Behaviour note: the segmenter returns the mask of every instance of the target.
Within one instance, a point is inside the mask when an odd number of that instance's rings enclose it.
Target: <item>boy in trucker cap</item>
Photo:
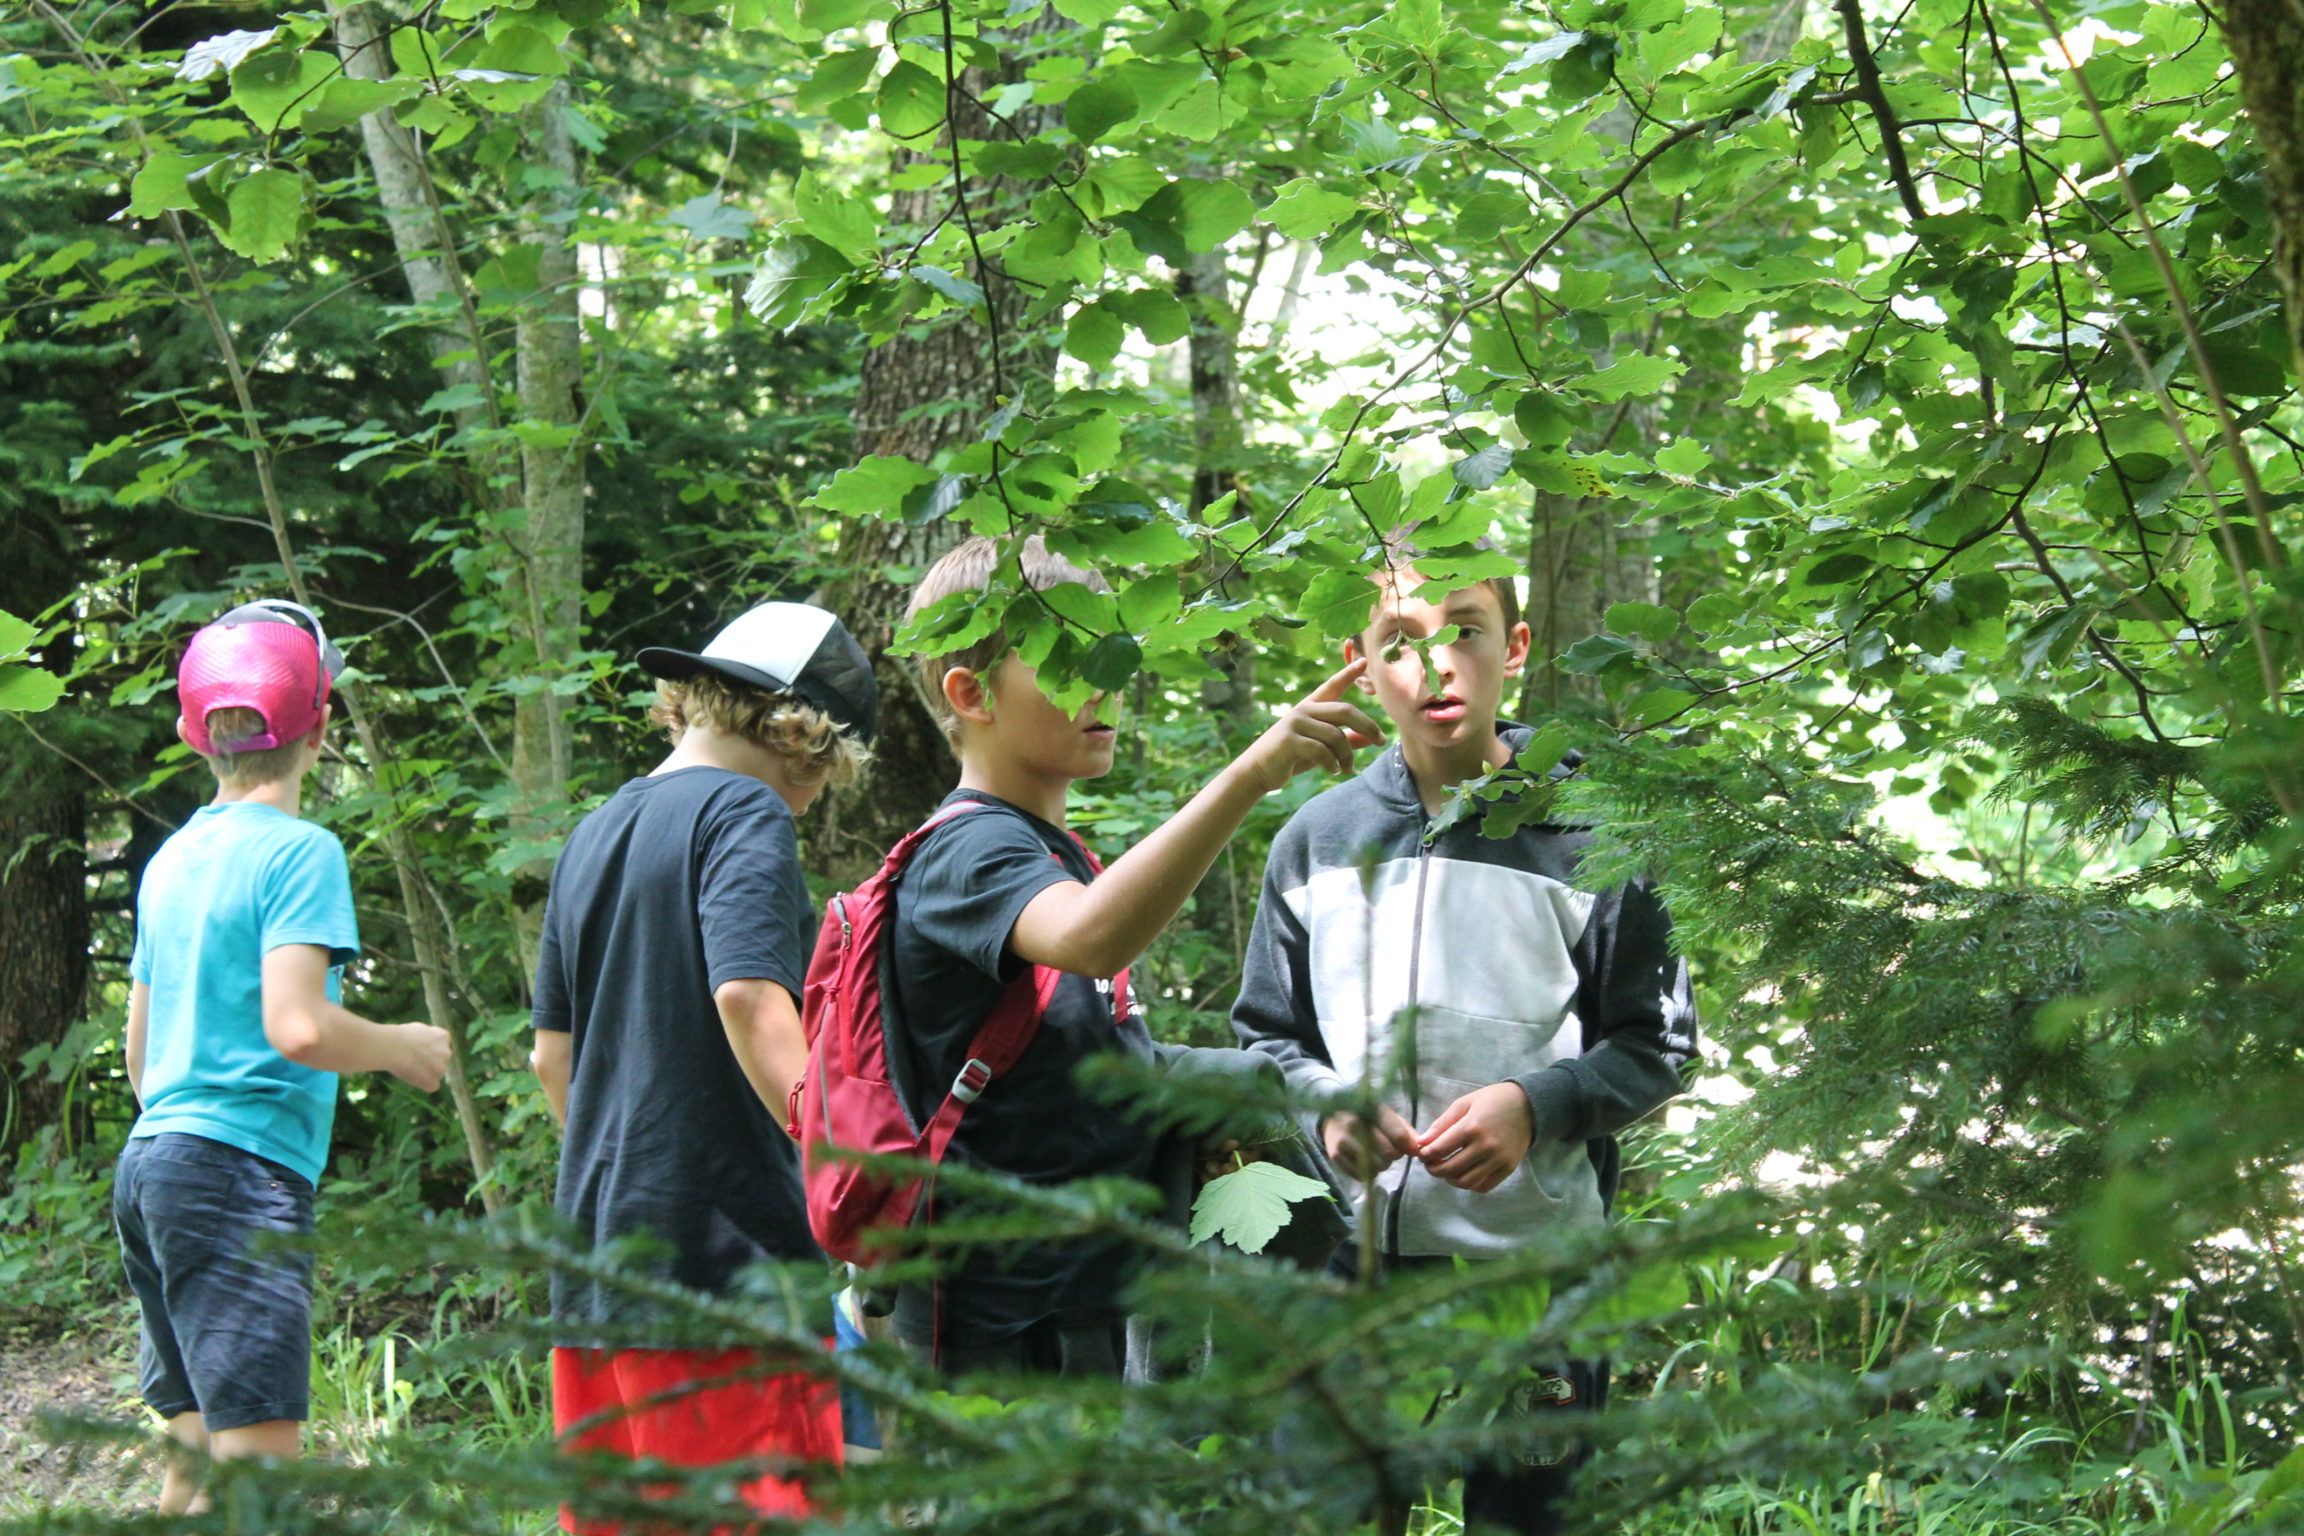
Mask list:
[[[359,950],[345,851],[334,834],[299,818],[302,781],[319,757],[340,657],[309,609],[281,601],[242,604],[195,634],[178,669],[179,734],[216,776],[217,795],[155,853],[138,890],[126,1050],[128,1076],[142,1108],[116,1169],[113,1209],[128,1279],[141,1308],[141,1394],[179,1445],[216,1459],[297,1456],[307,1409],[312,1261],[308,1253],[250,1253],[257,1234],[312,1231],[314,1187],[326,1161],[339,1073],[385,1071],[427,1092],[441,1083],[451,1049],[446,1032],[423,1023],[375,1024],[339,1006],[340,970]],[[162,1512],[181,1513],[200,1504],[198,1460],[172,1457],[162,1485]]]
[[[534,1066],[565,1132],[555,1205],[595,1247],[644,1234],[659,1245],[651,1276],[709,1294],[731,1291],[741,1269],[763,1261],[823,1261],[807,1222],[798,1151],[784,1129],[789,1092],[808,1062],[798,1007],[815,925],[800,867],[795,820],[826,785],[854,779],[875,724],[876,690],[867,654],[829,611],[780,601],[757,606],[727,625],[702,652],[642,649],[638,664],[662,681],[653,718],[670,732],[674,750],[650,773],[628,783],[576,827],[552,874],[534,996]],[[569,1447],[701,1467],[753,1456],[837,1465],[842,1443],[838,1391],[794,1360],[719,1346],[595,1278],[555,1272],[552,1283],[555,1420]],[[740,1493],[759,1514],[805,1517],[810,1507],[803,1479],[760,1475]],[[566,1510],[568,1531],[614,1531]]]

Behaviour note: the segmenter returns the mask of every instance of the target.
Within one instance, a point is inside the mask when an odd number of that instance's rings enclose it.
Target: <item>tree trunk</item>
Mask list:
[[[1517,715],[1525,721],[1575,701],[1597,703],[1601,696],[1597,679],[1564,671],[1552,663],[1563,651],[1601,630],[1607,608],[1617,601],[1656,602],[1659,583],[1653,559],[1628,547],[1651,531],[1646,523],[1617,519],[1623,503],[1613,496],[1579,497],[1537,492],[1531,512],[1526,617],[1532,633],[1530,664],[1524,676]]]
[[[460,431],[467,434],[493,422],[493,401],[487,374],[485,342],[456,255],[435,203],[435,186],[413,133],[386,108],[362,118],[360,125],[366,155],[411,300],[419,307],[456,311],[454,322],[445,321],[431,333],[435,358],[447,385],[468,384],[484,398],[452,413]],[[333,31],[347,76],[380,81],[391,76],[390,59],[367,6],[356,1],[333,9]],[[476,463],[472,481],[480,500],[488,500],[489,466]]]
[[[81,1015],[87,979],[90,934],[85,865],[86,802],[72,769],[35,747],[20,731],[10,751],[20,759],[7,775],[8,792],[0,808],[0,1006],[0,1156],[8,1155],[36,1132],[55,1121],[61,1107],[62,1083],[50,1064],[29,1072],[20,1069],[25,1054],[35,1048],[58,1046]]]
[[[1237,512],[1247,512],[1250,492],[1245,479],[1245,437],[1239,396],[1238,335],[1241,317],[1234,303],[1226,254],[1218,251],[1195,255],[1176,279],[1175,290],[1188,315],[1187,357],[1195,449],[1191,507],[1198,514],[1230,492],[1238,496]],[[1255,648],[1252,637],[1226,630],[1202,656],[1215,674],[1201,680],[1199,695],[1228,755],[1240,749],[1260,726],[1255,697]],[[1211,866],[1195,888],[1192,922],[1239,960],[1244,960],[1245,938],[1239,920],[1244,908],[1235,860],[1226,858]]]
[[[2242,99],[2264,159],[2263,187],[2274,224],[2273,267],[2286,302],[2286,321],[2295,366],[2304,373],[2304,10],[2293,0],[2230,0],[2221,13],[2225,40],[2239,79]]]
[[[30,1137],[56,1120],[63,1106],[63,1085],[48,1068],[23,1071],[25,1053],[61,1044],[84,1010],[91,931],[86,878],[87,799],[85,774],[18,724],[0,720],[0,939],[0,1164]],[[83,571],[83,531],[70,520],[68,507],[46,493],[33,491],[0,519],[0,544],[9,554],[0,571],[0,610],[31,621],[71,592]],[[74,737],[75,713],[69,703],[39,721],[40,735],[67,750],[88,748]],[[61,676],[75,661],[75,637],[67,630],[31,659]]]
[[[579,648],[586,483],[579,392],[583,380],[577,263],[568,218],[580,187],[575,147],[567,125],[567,88],[563,80],[523,118],[531,155],[550,177],[525,210],[523,237],[539,248],[539,291],[518,310],[518,387],[525,432],[520,456],[524,522],[512,545],[515,561],[508,590],[524,632],[522,650],[538,686],[516,700],[513,775],[517,797],[516,833],[538,840],[556,830],[567,805],[573,750],[564,699],[553,687]],[[521,867],[514,880],[513,897],[525,971],[533,976],[552,859],[538,858]]]
[[[814,599],[838,613],[872,657],[880,695],[872,764],[858,784],[825,794],[808,833],[807,862],[812,871],[839,884],[853,884],[871,871],[897,839],[926,817],[956,781],[957,763],[937,723],[912,659],[888,654],[919,572],[966,536],[966,526],[941,518],[918,528],[899,522],[859,521],[843,537],[840,562],[852,574],[816,594]],[[865,351],[855,415],[855,455],[904,457],[923,463],[976,438],[994,407],[993,334],[969,314],[954,314],[930,329],[909,328]],[[995,258],[974,274],[998,323],[1000,369],[1010,396],[1053,376],[1055,352],[1045,340],[1022,333],[1031,292],[1005,278]],[[994,124],[979,104],[1020,73],[1006,63],[999,72],[966,69],[948,103],[949,127],[934,156],[899,149],[895,169],[949,154],[949,131],[976,141],[1037,132],[1048,109],[1027,106],[1011,116],[1009,130]],[[931,186],[895,192],[890,198],[889,225],[926,230],[951,208],[955,188],[943,179]],[[1015,207],[1020,189],[998,178],[968,186],[971,214],[979,230],[996,228]],[[1009,41],[1035,37],[1068,24],[1045,7],[1005,35]]]

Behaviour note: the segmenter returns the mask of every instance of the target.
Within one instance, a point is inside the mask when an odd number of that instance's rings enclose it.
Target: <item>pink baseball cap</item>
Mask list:
[[[180,730],[187,743],[201,753],[267,751],[308,734],[318,723],[333,682],[345,667],[341,652],[329,642],[317,616],[299,604],[278,600],[261,600],[236,607],[193,635],[179,668]],[[212,711],[240,707],[256,712],[266,725],[263,732],[219,743],[212,740],[207,722]]]

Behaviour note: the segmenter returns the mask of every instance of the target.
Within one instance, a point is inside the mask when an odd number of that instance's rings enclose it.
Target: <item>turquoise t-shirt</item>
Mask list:
[[[337,1092],[337,1075],[293,1063],[271,1046],[263,1031],[261,965],[264,954],[284,944],[309,944],[329,949],[336,968],[358,955],[358,937],[346,856],[334,834],[265,804],[238,802],[204,807],[163,845],[148,865],[139,891],[132,977],[150,988],[143,1078],[144,1106],[130,1137],[176,1132],[204,1136],[288,1166],[316,1183],[326,1161]],[[331,969],[327,990],[332,1001],[340,996],[338,969]]]

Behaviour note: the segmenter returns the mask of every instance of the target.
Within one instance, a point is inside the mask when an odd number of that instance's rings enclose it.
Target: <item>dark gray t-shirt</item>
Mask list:
[[[793,818],[780,796],[752,778],[700,766],[633,781],[577,826],[553,872],[533,1002],[536,1029],[570,1032],[573,1063],[555,1207],[596,1245],[645,1232],[670,1248],[655,1274],[702,1291],[723,1291],[739,1269],[756,1262],[821,1258],[808,1229],[796,1149],[741,1072],[714,1004],[714,989],[732,979],[769,979],[799,1000],[815,922],[800,871]],[[645,1344],[646,1310],[598,1283],[555,1273],[551,1286],[555,1334],[562,1344]],[[591,1329],[609,1322],[618,1326],[612,1342]]]
[[[980,800],[989,808],[956,815],[922,843],[898,886],[893,927],[895,1008],[888,1027],[915,1124],[935,1112],[967,1058],[967,1047],[1009,982],[1030,968],[1008,946],[1014,923],[1030,900],[1053,883],[1094,878],[1084,853],[1066,831],[994,797],[962,789],[945,801]],[[1019,1062],[968,1109],[946,1157],[1044,1185],[1103,1175],[1150,1179],[1155,1141],[1145,1127],[1075,1086],[1074,1070],[1091,1056],[1118,1049],[1149,1057],[1150,1038],[1134,1010],[1117,1025],[1109,980],[1067,974]],[[1073,1327],[1117,1318],[1119,1295],[1134,1271],[1129,1253],[1109,1243],[999,1244],[974,1250],[959,1261],[941,1284],[942,1340],[955,1345],[994,1343],[1042,1320]],[[896,1325],[903,1337],[926,1343],[937,1326],[925,1287],[899,1293]],[[954,1213],[949,1195],[939,1197],[939,1213]]]

